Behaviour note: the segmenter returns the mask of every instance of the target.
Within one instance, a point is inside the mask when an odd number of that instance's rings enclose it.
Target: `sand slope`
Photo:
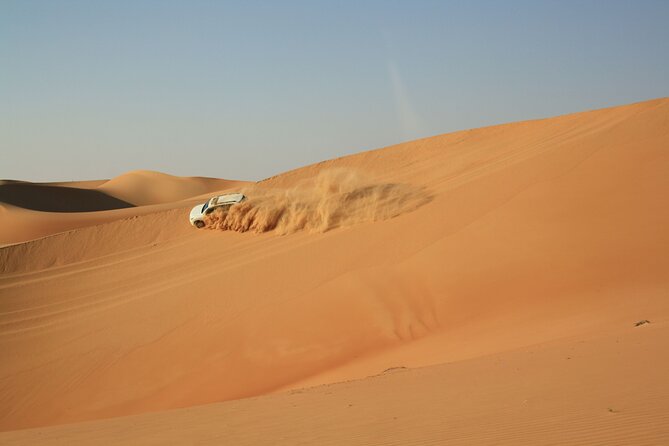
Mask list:
[[[636,328],[621,326],[616,332],[577,340],[569,339],[475,359],[421,369],[393,368],[363,380],[323,386],[274,395],[146,415],[0,434],[4,444],[169,444],[292,444],[357,445],[388,444],[418,445],[431,444],[562,445],[566,444],[659,445],[669,443],[666,402],[669,395],[665,381],[666,361],[658,368],[657,359],[664,358],[669,326]]]
[[[358,444],[384,439],[363,426],[381,426],[388,393],[412,416],[400,437],[422,444],[443,439],[492,438],[477,426],[498,424],[510,444],[527,430],[537,436],[557,433],[557,419],[596,426],[592,431],[576,426],[563,437],[608,441],[612,425],[630,437],[647,431],[646,445],[666,436],[669,413],[666,397],[668,364],[659,352],[668,347],[664,329],[669,318],[669,206],[669,100],[662,99],[616,108],[453,133],[321,163],[279,175],[252,187],[270,191],[298,191],[323,172],[347,170],[363,177],[366,185],[405,185],[428,199],[392,218],[340,219],[325,232],[300,230],[279,237],[274,230],[259,234],[222,230],[194,231],[188,227],[185,210],[170,209],[92,228],[84,228],[0,250],[3,274],[0,280],[0,428],[10,430],[165,410],[233,399],[378,374],[389,367],[456,363],[391,377],[364,381],[332,389],[341,401],[354,393],[378,409],[351,417],[341,415],[321,390],[310,391],[308,401],[275,396],[188,411],[145,416],[146,436],[160,435],[153,426],[163,422],[188,424],[191,416],[202,414],[206,440],[236,432],[241,441],[257,441],[247,428],[256,420],[280,415],[290,400],[309,413],[333,414],[340,435],[369,435]],[[559,358],[571,344],[596,337],[602,350],[593,350],[578,370]],[[633,340],[615,348],[609,336],[618,332],[635,340],[641,329],[655,368],[649,380]],[[532,367],[528,375],[499,374],[499,381],[491,382],[489,354]],[[298,426],[287,412],[273,431],[317,439],[319,423]],[[529,414],[516,404],[506,417],[498,414],[523,386],[542,398]],[[82,433],[112,435],[137,420],[81,425]],[[601,409],[608,393],[630,411],[627,423],[611,422],[614,413]],[[442,400],[431,390],[451,372],[455,377]],[[513,350],[550,345],[531,361]],[[132,199],[109,187],[105,193],[133,204]],[[653,321],[648,327],[629,328],[641,318]],[[300,208],[305,219],[316,218],[313,208]],[[462,381],[462,392],[476,392],[469,404],[457,388]],[[636,392],[621,392],[622,383],[632,381]],[[240,428],[221,428],[219,415]],[[47,432],[73,432],[77,426]],[[443,418],[461,426],[444,427]]]

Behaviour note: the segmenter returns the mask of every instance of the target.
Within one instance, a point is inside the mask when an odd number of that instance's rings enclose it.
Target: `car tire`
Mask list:
[[[199,221],[195,221],[195,226],[199,229],[203,228],[205,227],[205,223],[203,221],[197,220]]]

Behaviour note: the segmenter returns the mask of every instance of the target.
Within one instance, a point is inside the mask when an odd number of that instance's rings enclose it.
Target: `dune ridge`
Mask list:
[[[216,416],[253,401],[267,402],[266,418],[283,410],[272,393],[376,375],[393,367],[413,368],[450,363],[471,380],[442,382],[449,365],[437,366],[432,383],[446,386],[458,402],[487,380],[473,361],[497,355],[500,361],[516,361],[510,352],[561,342],[559,353],[524,357],[499,380],[500,387],[479,395],[492,409],[459,414],[442,400],[421,406],[436,389],[416,382],[415,393],[402,393],[397,404],[416,398],[413,410],[437,436],[421,438],[416,419],[406,427],[411,441],[450,439],[443,431],[444,419],[467,426],[462,436],[499,419],[504,432],[523,433],[523,426],[536,426],[534,439],[542,439],[540,427],[562,417],[564,407],[578,407],[599,434],[614,425],[604,408],[607,386],[616,399],[613,409],[634,407],[616,435],[626,439],[647,431],[646,444],[666,437],[669,409],[666,403],[668,364],[665,358],[669,284],[669,209],[666,205],[669,177],[669,99],[663,99],[558,117],[451,133],[308,166],[265,180],[247,190],[298,190],[332,168],[360,172],[366,185],[405,185],[431,199],[396,215],[324,231],[297,230],[278,237],[279,232],[198,231],[188,227],[186,200],[134,208],[146,214],[0,249],[3,271],[0,278],[0,430],[8,431],[140,414],[148,424],[170,419],[188,420],[189,410],[162,415],[153,413],[259,395],[259,399],[225,403],[204,424],[205,443],[235,432],[251,444],[247,428],[254,418],[251,408],[237,419],[241,430],[225,427]],[[605,337],[608,357],[583,363],[580,373],[566,374],[568,350],[597,337]],[[507,400],[521,386],[533,387],[540,410],[503,418]],[[354,393],[365,394],[360,406],[386,401],[380,395],[395,394],[406,383],[396,382],[379,389],[363,378]],[[324,410],[325,417],[348,408],[350,394],[332,390],[342,408],[334,408],[320,391],[301,407]],[[357,420],[380,429],[379,417],[341,418],[340,435],[356,432]],[[111,437],[135,421],[121,419],[94,425]],[[576,439],[584,430],[569,424],[563,438]],[[644,378],[644,358],[652,358],[652,380]],[[642,409],[644,398],[655,398],[652,417]],[[567,391],[541,392],[548,379]],[[636,393],[619,391],[624,382],[633,382]],[[290,426],[296,434],[311,435],[294,421]],[[592,443],[612,439],[604,434],[588,437]],[[649,326],[633,327],[639,320],[650,320]],[[646,344],[647,357],[634,348]],[[563,418],[577,424],[578,415]],[[596,387],[603,375],[608,385]],[[412,369],[403,376],[418,377]]]

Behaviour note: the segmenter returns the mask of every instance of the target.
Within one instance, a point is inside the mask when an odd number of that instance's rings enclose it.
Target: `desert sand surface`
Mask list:
[[[667,331],[666,326],[637,329],[626,327],[603,335],[573,338],[458,362],[416,369],[391,368],[364,379],[320,386],[256,398],[244,399],[164,412],[4,433],[3,444],[42,444],[65,445],[108,444],[297,444],[356,445],[389,444],[415,445],[434,444],[470,445],[474,444],[525,445],[603,444],[608,445],[652,444],[659,445],[668,443],[666,368],[656,366],[656,359],[665,355]]]
[[[0,216],[0,251],[0,431],[2,444],[184,444],[610,444],[666,444],[669,440],[669,223],[669,98],[618,107],[451,133],[310,165],[255,183],[195,178],[178,178],[153,172],[132,172],[109,181],[49,184],[5,183]],[[209,229],[195,230],[187,222],[188,208],[209,194],[235,190],[246,192],[249,200],[209,219]],[[30,198],[40,186],[63,203],[59,209],[36,209]],[[77,209],[70,202],[74,193],[81,203]]]

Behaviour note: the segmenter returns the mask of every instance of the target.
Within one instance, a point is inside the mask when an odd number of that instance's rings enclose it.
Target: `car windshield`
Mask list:
[[[208,207],[209,205],[209,201],[205,202],[205,203],[202,208],[201,213],[204,213]]]

